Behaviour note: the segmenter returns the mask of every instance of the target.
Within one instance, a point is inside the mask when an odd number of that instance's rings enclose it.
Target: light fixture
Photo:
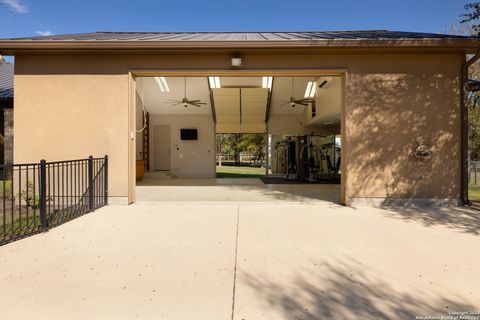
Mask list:
[[[221,88],[220,79],[220,77],[216,76],[212,77],[208,77],[209,79],[210,88],[212,89]]]
[[[231,59],[231,63],[232,67],[241,67],[242,65],[242,58],[238,57],[232,57]]]
[[[318,88],[322,89],[326,89],[332,82],[333,81],[333,77],[322,77],[318,79],[318,84],[319,82]]]
[[[166,77],[154,77],[155,80],[161,92],[165,93],[169,93],[170,91],[169,87],[165,78]]]
[[[262,88],[265,88],[272,89],[273,77],[269,76],[265,76],[263,77],[262,78]]]
[[[307,84],[307,85],[304,97],[306,99],[310,99],[314,98],[316,92],[316,88],[317,84],[315,81],[309,81]]]

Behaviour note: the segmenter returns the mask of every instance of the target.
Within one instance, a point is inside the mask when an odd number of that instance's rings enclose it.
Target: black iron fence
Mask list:
[[[1,197],[0,245],[18,239],[40,232],[45,231],[52,227],[59,225],[108,204],[108,157],[94,159],[91,155],[88,159],[84,159],[50,162],[41,159],[40,163],[0,165],[0,187]]]

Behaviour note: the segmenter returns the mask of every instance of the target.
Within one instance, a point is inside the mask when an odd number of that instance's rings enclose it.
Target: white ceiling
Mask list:
[[[152,114],[212,114],[209,94],[208,79],[205,77],[186,77],[186,97],[190,100],[195,100],[199,99],[207,104],[199,108],[190,106],[186,108],[182,105],[172,106],[168,100],[181,100],[185,96],[184,91],[185,77],[171,77],[165,78],[170,89],[170,93],[161,92],[154,78],[152,77],[141,77],[136,80],[137,93],[141,99],[143,94],[143,99],[146,110]]]
[[[184,91],[184,77],[167,77],[166,80],[170,89],[171,93],[163,93],[159,90],[158,86],[153,77],[143,77],[137,79],[136,83],[138,96],[142,97],[147,111],[153,114],[212,114],[209,91],[208,81],[208,77],[186,77],[186,97],[190,100],[195,100],[199,99],[207,104],[199,108],[190,106],[186,108],[182,105],[172,106],[167,100],[180,100],[185,96]],[[303,114],[305,107],[297,105],[294,109],[288,104],[291,96],[300,99],[304,97],[307,81],[318,80],[313,77],[293,77],[293,90],[292,87],[292,77],[274,77],[273,83],[272,100],[270,111],[270,115],[280,115]],[[262,82],[262,77],[220,77],[221,88],[261,88]],[[257,107],[258,103],[253,103],[250,105],[244,105],[249,100],[242,100],[242,107],[252,113],[258,114],[266,112],[264,106],[257,112],[251,108]],[[216,97],[215,103],[219,104],[220,101],[216,101],[221,97]],[[224,93],[229,92],[226,89]],[[328,86],[325,90],[329,90]]]

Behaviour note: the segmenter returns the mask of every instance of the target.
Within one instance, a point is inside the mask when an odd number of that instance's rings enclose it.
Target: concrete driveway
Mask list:
[[[417,316],[447,315],[450,311],[480,311],[480,212],[462,208],[429,210],[410,209],[396,210],[342,207],[330,203],[300,204],[289,203],[223,204],[165,204],[152,202],[131,206],[109,206],[44,233],[0,247],[0,319],[7,319],[222,319],[413,319]]]

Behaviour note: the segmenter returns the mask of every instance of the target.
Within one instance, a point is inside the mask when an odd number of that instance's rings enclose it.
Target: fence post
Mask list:
[[[39,184],[39,205],[41,229],[44,230],[48,228],[48,223],[46,213],[46,204],[47,200],[46,195],[46,162],[43,158],[40,162],[40,166],[39,167],[40,171]]]
[[[104,204],[107,205],[108,205],[108,155],[105,155],[104,164]]]
[[[89,211],[93,211],[94,203],[94,194],[93,175],[93,156],[89,156],[88,163],[88,191],[89,197],[88,195],[89,201]]]
[[[474,165],[475,167],[475,172],[474,170],[475,176],[475,184],[477,184],[477,163],[476,161]]]

